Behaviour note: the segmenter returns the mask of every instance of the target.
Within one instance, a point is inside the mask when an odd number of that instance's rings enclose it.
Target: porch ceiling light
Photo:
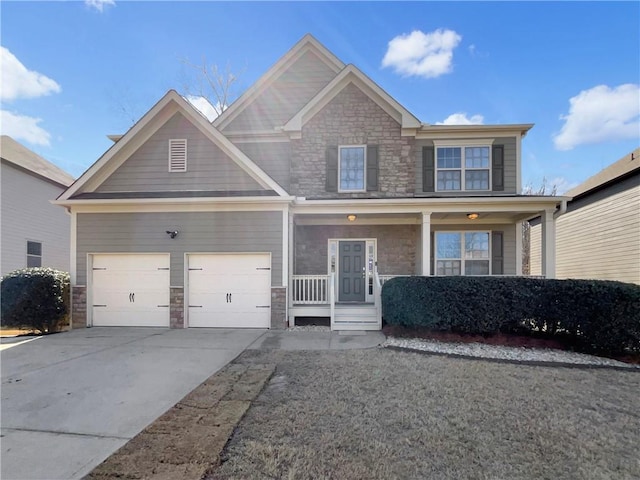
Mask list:
[[[354,222],[357,218],[358,217],[354,214],[349,214],[347,217],[348,221],[350,222]]]
[[[479,216],[479,214],[477,213],[469,213],[468,215],[467,213],[467,218],[471,220],[474,220],[478,218]]]

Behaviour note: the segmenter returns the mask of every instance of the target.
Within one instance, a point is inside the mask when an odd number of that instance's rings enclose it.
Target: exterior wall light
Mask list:
[[[350,222],[354,222],[357,218],[358,217],[354,214],[349,214],[347,217],[348,221]]]
[[[469,213],[468,215],[467,213],[467,218],[471,220],[474,220],[478,218],[479,216],[479,214],[477,213]]]

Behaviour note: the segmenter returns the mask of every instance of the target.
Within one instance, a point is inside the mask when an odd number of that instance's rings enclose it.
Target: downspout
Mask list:
[[[561,202],[560,206],[558,210],[554,212],[553,216],[554,220],[556,219],[565,213],[566,214],[568,201],[566,200],[561,200]]]

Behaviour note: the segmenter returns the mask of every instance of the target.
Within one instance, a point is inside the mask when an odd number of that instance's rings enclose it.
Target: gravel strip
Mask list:
[[[287,331],[296,332],[331,332],[331,328],[327,326],[316,326],[310,325],[312,326],[296,326],[287,328]]]
[[[558,350],[500,346],[477,343],[454,343],[431,341],[415,338],[404,338],[388,337],[382,347],[395,347],[437,353],[490,359],[527,362],[542,362],[584,365],[591,365],[624,367],[632,369],[640,368],[640,365],[634,365],[614,360],[580,353]]]

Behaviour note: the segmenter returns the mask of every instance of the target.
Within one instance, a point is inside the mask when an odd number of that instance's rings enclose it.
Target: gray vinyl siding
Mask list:
[[[272,286],[282,286],[282,212],[174,212],[172,213],[94,213],[77,215],[77,285],[86,285],[87,277],[87,253],[171,253],[171,286],[184,286],[184,253],[224,252],[270,252],[272,264]],[[179,230],[179,235],[173,240],[166,234],[166,230]]]
[[[63,207],[52,205],[49,200],[54,200],[63,192],[62,188],[7,164],[3,160],[0,173],[1,181],[1,213],[1,255],[1,275],[27,266],[27,241],[34,241],[42,243],[42,267],[49,267],[65,271],[69,271],[70,233],[70,217]]]
[[[177,113],[95,190],[99,192],[178,191],[190,190],[225,191],[265,190],[185,117],[181,113]],[[187,172],[168,172],[168,151],[170,139],[187,139]]]
[[[288,192],[290,185],[291,148],[289,142],[266,142],[262,143],[236,143],[237,147],[281,186]]]
[[[307,52],[299,59],[250,104],[224,129],[225,133],[232,132],[267,131],[273,131],[274,127],[282,126],[292,117],[317,93],[335,77],[336,73],[322,61],[313,52]]]
[[[496,193],[501,195],[517,193],[517,162],[516,141],[516,137],[505,137],[503,138],[495,138],[493,145],[504,145],[504,190]],[[417,196],[467,196],[488,195],[493,192],[423,192],[422,177],[422,146],[434,146],[431,140],[416,140],[415,156],[416,164],[415,189]],[[452,139],[452,144],[456,141]]]
[[[516,257],[516,239],[517,225],[500,224],[479,225],[471,230],[468,225],[444,225],[432,224],[430,229],[434,232],[449,231],[467,232],[466,231],[503,231],[503,244],[504,268],[503,275],[516,275],[516,267],[517,261],[522,261]],[[436,268],[433,261],[432,263],[432,269]],[[436,246],[432,244],[432,249]]]

